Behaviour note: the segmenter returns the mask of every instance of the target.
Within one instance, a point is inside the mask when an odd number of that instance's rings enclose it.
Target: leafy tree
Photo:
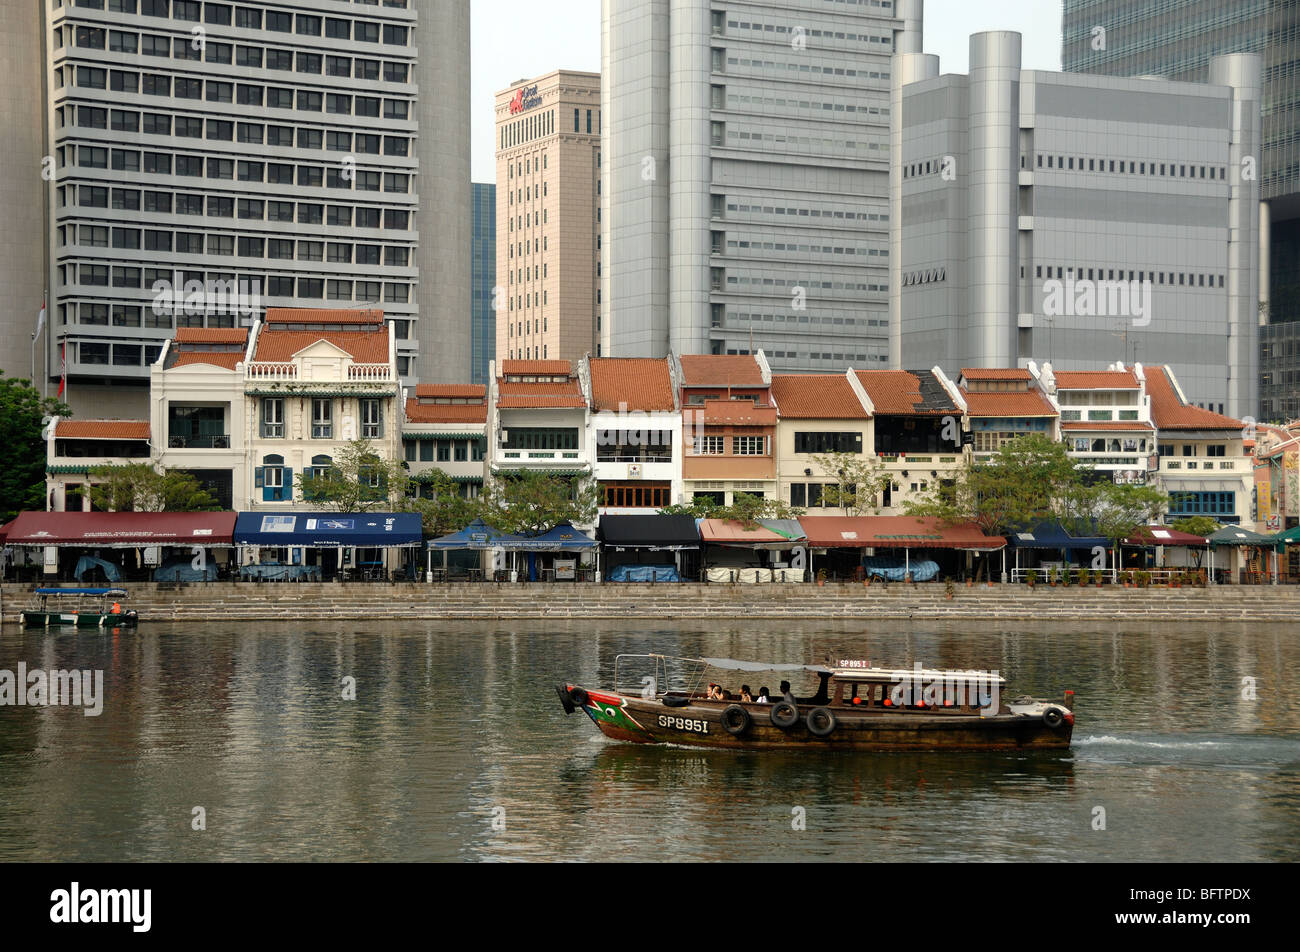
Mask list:
[[[878,502],[878,494],[884,490],[892,478],[883,461],[874,456],[868,458],[858,454],[838,452],[814,455],[812,459],[824,473],[838,476],[839,484],[824,486],[822,493],[822,501],[825,506],[843,509],[846,515],[857,516],[880,513],[881,507]]]
[[[27,379],[6,377],[0,369],[0,523],[7,522],[19,512],[46,509],[46,442],[42,432],[45,421],[52,416],[68,416],[71,412],[66,405],[52,398],[43,398]]]
[[[352,440],[336,455],[332,466],[319,474],[303,473],[294,477],[303,500],[328,511],[359,513],[402,509],[410,478],[402,461],[382,458],[370,440]]]
[[[1178,531],[1194,535],[1207,537],[1223,527],[1210,516],[1200,515],[1181,518],[1172,523],[1172,528]]]
[[[1082,479],[1064,445],[1039,434],[1029,434],[1010,441],[987,459],[969,462],[951,485],[935,484],[919,499],[908,499],[903,506],[907,514],[921,517],[936,517],[947,523],[974,522],[988,535],[1002,535],[1057,516],[1057,502]]]
[[[781,519],[798,518],[805,510],[790,507],[778,499],[771,499],[737,491],[731,505],[721,505],[706,496],[689,504],[674,504],[658,509],[659,514],[686,515],[699,519],[703,518],[735,521],[752,528],[761,518],[776,518]]]
[[[220,508],[217,501],[192,474],[176,470],[158,471],[148,462],[122,466],[106,466],[93,468],[89,473],[95,480],[91,486],[91,497],[95,508],[104,511],[173,512],[212,511]]]
[[[598,511],[598,487],[590,477],[571,478],[547,473],[543,471],[521,469],[499,474],[491,487],[485,487],[485,498],[480,501],[480,512],[484,521],[505,532],[521,534],[542,534],[564,522],[589,524],[595,521]]]
[[[447,474],[440,470],[431,470],[419,480],[412,480],[412,489],[418,484],[422,491],[419,496],[408,498],[407,505],[410,510],[420,514],[425,534],[435,537],[446,535],[460,530],[482,516],[489,499],[486,494],[475,498],[468,498],[461,495],[459,485]]]

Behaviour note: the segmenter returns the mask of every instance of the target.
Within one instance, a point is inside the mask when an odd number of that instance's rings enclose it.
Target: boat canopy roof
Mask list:
[[[129,593],[124,589],[106,588],[36,588],[35,594],[45,596],[105,596],[126,597]]]
[[[961,679],[966,680],[977,679],[982,683],[1006,684],[1005,679],[991,672],[972,670],[948,670],[915,668],[840,668],[833,671],[836,680],[854,682],[885,683],[894,684],[905,680],[920,680],[924,682],[935,682]]]
[[[712,667],[724,670],[728,670],[752,672],[794,672],[803,671],[815,673],[834,673],[833,669],[817,665],[787,664],[777,664],[718,658],[703,658],[698,660]]]

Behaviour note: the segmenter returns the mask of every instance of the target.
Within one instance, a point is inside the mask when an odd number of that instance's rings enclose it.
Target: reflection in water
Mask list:
[[[1289,694],[1300,673],[1300,644],[1281,626],[1075,629],[916,623],[870,634],[836,623],[665,626],[653,623],[603,631],[586,622],[548,627],[409,623],[319,631],[310,626],[146,625],[138,631],[50,634],[4,629],[0,666],[105,670],[105,713],[91,719],[74,710],[0,707],[0,860],[722,859],[937,860],[1294,860],[1300,857],[1300,710]],[[999,669],[1014,692],[1056,697],[1077,690],[1079,722],[1071,751],[1010,754],[744,752],[642,747],[608,742],[584,716],[565,717],[551,687],[558,679],[607,686],[617,653],[648,652],[806,662],[853,656],[883,664]],[[207,831],[189,828],[195,805],[207,810]],[[1106,808],[1107,829],[1092,829],[1096,806]],[[344,678],[355,678],[356,700],[344,700]]]

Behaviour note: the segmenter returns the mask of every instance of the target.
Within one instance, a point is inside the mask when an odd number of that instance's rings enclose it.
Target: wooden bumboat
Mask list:
[[[138,615],[134,610],[122,611],[118,602],[129,594],[124,590],[115,588],[36,588],[33,593],[33,604],[21,613],[23,625],[27,627],[68,627],[102,629],[134,627],[138,624]]]
[[[615,691],[591,689],[568,683],[555,686],[566,714],[581,709],[607,737],[626,742],[730,748],[804,748],[877,751],[951,750],[982,751],[1069,748],[1074,723],[1073,692],[1066,692],[1064,702],[1022,696],[1006,702],[1002,697],[1005,681],[994,672],[872,668],[861,662],[841,661],[836,667],[812,665],[776,665],[720,659],[677,658],[661,655],[620,655],[616,660]],[[709,698],[703,690],[705,672],[722,671],[733,677],[762,674],[816,675],[818,689],[808,696],[774,694],[768,703]],[[640,677],[641,689],[619,690],[628,667],[651,669],[655,674]],[[659,690],[673,680],[686,683],[685,690]]]

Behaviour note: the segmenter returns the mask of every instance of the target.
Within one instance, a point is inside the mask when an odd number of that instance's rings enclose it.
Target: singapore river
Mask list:
[[[6,625],[0,638],[0,670],[98,669],[104,672],[103,713],[92,717],[73,707],[0,706],[0,861],[756,860],[899,861],[985,860],[1300,861],[1300,633],[1286,625],[1170,625],[1151,619],[1111,625],[896,623],[871,631],[843,623],[661,623],[641,622],[193,624],[143,623],[138,632],[50,634]],[[623,745],[605,739],[584,714],[565,715],[552,687],[558,680],[611,687],[615,658],[624,651],[806,663],[861,657],[880,665],[998,669],[1013,693],[1059,698],[1066,689],[1077,691],[1074,745],[1070,751],[1025,754],[736,753]]]

